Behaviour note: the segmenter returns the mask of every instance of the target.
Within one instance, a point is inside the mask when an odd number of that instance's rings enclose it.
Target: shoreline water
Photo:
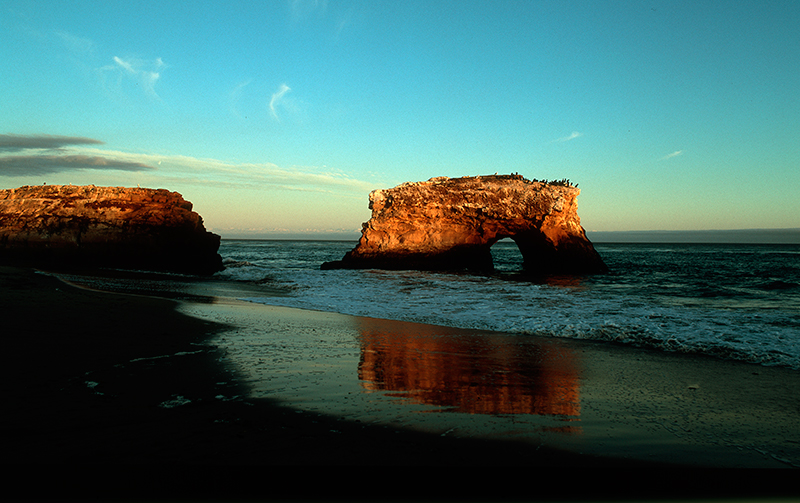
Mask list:
[[[233,331],[219,333],[216,344],[225,350],[227,361],[238,366],[252,397],[273,397],[288,405],[314,414],[322,412],[365,424],[405,428],[456,438],[507,439],[535,448],[546,446],[572,453],[700,467],[800,467],[800,420],[795,412],[800,408],[800,373],[790,369],[768,367],[698,355],[679,355],[599,341],[561,340],[351,316],[231,301],[217,304],[183,304],[181,312],[237,326]]]
[[[263,499],[264,483],[242,480],[241,466],[329,466],[525,466],[555,468],[613,468],[625,473],[631,468],[648,468],[655,478],[662,479],[666,470],[683,468],[684,480],[694,480],[698,467],[731,466],[725,454],[712,449],[700,464],[684,458],[676,462],[666,462],[662,456],[641,456],[642,443],[632,442],[629,452],[613,457],[553,441],[532,441],[510,435],[461,437],[394,424],[382,424],[303,409],[285,399],[251,397],[252,383],[213,339],[252,328],[247,318],[276,323],[275,312],[295,320],[282,327],[296,333],[299,323],[323,333],[332,327],[317,316],[364,324],[356,317],[256,305],[230,299],[211,302],[176,301],[74,288],[52,277],[24,269],[0,267],[0,297],[12,316],[6,319],[7,350],[15,357],[5,366],[2,391],[9,407],[1,418],[7,473],[27,473],[30,469],[54,482],[47,487],[27,489],[30,496],[111,500],[137,498],[238,500],[244,497]],[[654,494],[652,487],[636,488],[626,484],[614,488],[613,494],[645,501],[656,496],[739,497],[745,494],[796,495],[780,485],[766,487],[741,480],[713,486],[673,485]],[[573,341],[583,347],[583,362],[637,349]],[[518,493],[489,488],[486,493],[470,484],[467,499],[490,501],[518,499]],[[394,498],[455,497],[461,490],[450,485],[442,492],[397,488]],[[372,333],[407,333],[410,326],[383,320],[366,320]],[[196,477],[194,466],[214,466],[214,480],[201,485],[186,484]],[[568,491],[569,499],[607,497],[610,492],[590,487]],[[268,499],[297,499],[297,490],[270,487]],[[331,488],[303,490],[302,499],[330,499]],[[602,388],[609,383],[608,377],[591,373],[581,378]],[[791,466],[765,455],[751,466]],[[225,322],[208,315],[209,310],[230,314],[230,307],[240,312]],[[208,311],[203,319],[182,312],[188,305]],[[734,398],[751,393],[748,389],[730,390]],[[637,411],[630,409],[620,419],[630,421]],[[169,465],[171,474],[165,478],[158,467]],[[632,368],[617,381],[636,377]],[[555,501],[565,494],[544,490]],[[638,368],[650,368],[648,358],[642,359]],[[128,483],[131,476],[139,477],[134,488]],[[440,335],[443,327],[432,327]]]
[[[679,355],[606,342],[559,339],[368,318],[253,303],[235,299],[244,291],[232,290],[229,297],[201,298],[196,292],[205,290],[201,281],[162,294],[168,296],[187,296],[176,304],[175,311],[215,330],[202,344],[235,377],[219,381],[238,390],[216,393],[217,400],[240,402],[267,400],[303,413],[378,428],[395,428],[458,439],[510,440],[526,449],[550,448],[568,453],[690,466],[735,467],[800,467],[800,425],[794,411],[800,409],[800,373],[791,369],[767,367],[697,355]],[[177,408],[193,399],[175,392],[165,401]]]
[[[606,461],[598,458],[553,452],[510,456],[515,450],[502,442],[462,441],[397,429],[376,428],[276,405],[275,400],[243,398],[247,385],[224,361],[224,351],[208,343],[211,336],[237,327],[188,316],[176,310],[176,302],[164,299],[77,289],[54,278],[23,269],[0,267],[3,304],[16,315],[6,320],[7,348],[16,357],[4,367],[3,392],[11,406],[3,417],[7,458],[21,464],[104,463],[245,463],[286,465],[299,464],[467,464],[471,462],[503,465],[527,460],[531,462],[597,465]],[[386,442],[395,453],[393,459],[373,458],[375,442]],[[464,454],[477,444],[484,447],[474,452],[503,452],[506,457],[488,456],[476,459]],[[440,450],[441,457],[419,457],[415,449],[429,441],[429,449]],[[188,442],[193,427],[206,438],[202,443]],[[252,434],[254,443],[238,441]],[[160,444],[177,431],[186,432]],[[299,440],[311,434],[312,443]],[[331,448],[348,444],[346,451]],[[263,306],[246,306],[260,311]]]

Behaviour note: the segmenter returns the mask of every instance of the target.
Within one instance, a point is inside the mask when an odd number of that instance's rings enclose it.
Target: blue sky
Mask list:
[[[800,1],[378,1],[76,1],[1,1],[0,6],[0,187],[69,183],[164,188],[181,192],[203,217],[207,227],[225,237],[354,234],[369,217],[368,191],[435,177],[517,172],[531,179],[569,179],[581,189],[579,214],[586,231],[686,230],[800,227]]]

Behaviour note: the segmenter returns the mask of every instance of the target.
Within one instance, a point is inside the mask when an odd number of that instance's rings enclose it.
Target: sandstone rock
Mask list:
[[[211,274],[222,269],[221,257],[217,253],[220,237],[205,230],[201,216],[192,210],[192,205],[178,193],[162,189],[57,185],[43,185],[0,190],[0,259],[34,265],[66,267],[101,267],[130,268],[202,274]]]
[[[546,183],[527,180],[518,174],[455,178],[439,177],[424,182],[405,183],[391,189],[374,191],[369,195],[372,218],[364,224],[359,244],[340,261],[324,263],[323,269],[356,268],[439,270],[491,270],[493,266],[490,247],[500,239],[511,238],[516,242],[522,255],[526,272],[537,274],[587,274],[607,271],[606,266],[586,236],[577,213],[577,197],[581,190],[567,184]]]

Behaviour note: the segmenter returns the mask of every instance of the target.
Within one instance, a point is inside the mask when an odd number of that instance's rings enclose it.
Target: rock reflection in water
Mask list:
[[[571,416],[577,421],[580,414],[579,389],[579,367],[576,354],[563,345],[530,337],[460,331],[444,327],[360,318],[361,357],[358,372],[363,387],[370,390],[392,392],[389,396],[400,396],[414,403],[446,407],[458,412],[477,414],[526,414]]]

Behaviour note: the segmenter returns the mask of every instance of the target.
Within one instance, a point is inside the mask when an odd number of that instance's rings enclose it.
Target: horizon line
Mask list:
[[[594,243],[642,243],[705,244],[800,244],[800,227],[798,228],[754,228],[698,230],[636,230],[614,231],[586,231],[587,238]],[[256,232],[250,233],[232,232],[220,237],[224,240],[249,240],[344,241],[357,241],[361,236],[360,232],[353,231],[289,232]]]

